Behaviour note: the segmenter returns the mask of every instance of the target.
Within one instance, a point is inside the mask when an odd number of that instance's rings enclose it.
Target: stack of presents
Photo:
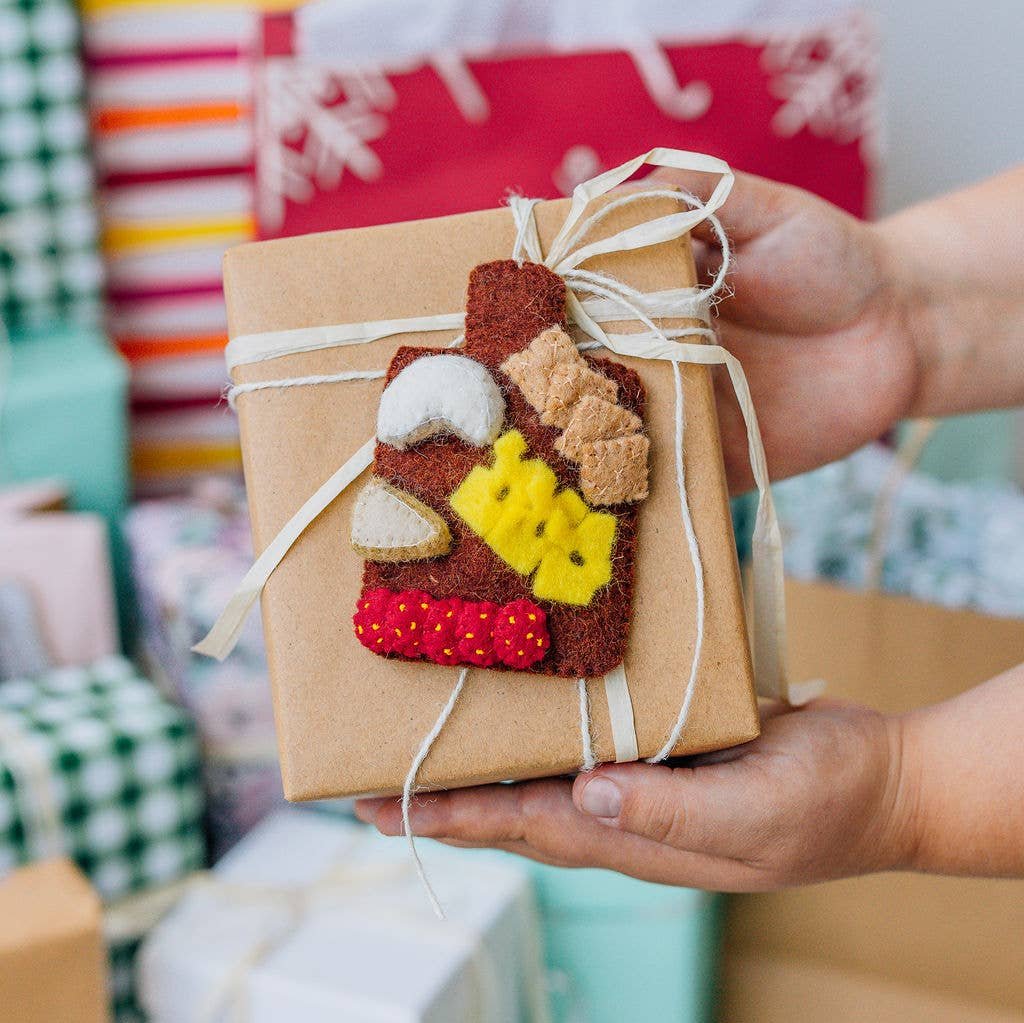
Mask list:
[[[350,764],[318,774],[314,761],[335,756],[282,732],[284,786],[273,719],[297,720],[273,700],[261,623],[252,615],[223,662],[193,654],[254,557],[235,415],[224,399],[229,318],[220,276],[223,253],[241,242],[454,214],[500,206],[508,189],[551,200],[656,144],[715,154],[740,167],[808,187],[858,215],[867,215],[877,143],[877,42],[871,21],[851,3],[778,3],[755,18],[735,3],[702,14],[653,3],[641,18],[566,6],[437,3],[431,19],[402,18],[401,3],[275,0],[198,5],[150,0],[13,0],[0,9],[0,947],[0,1016],[12,1023],[263,1020],[563,1021],[861,1019],[853,1005],[899,996],[910,1018],[986,1020],[1024,1005],[1021,977],[979,906],[1019,932],[1021,894],[996,885],[885,879],[747,899],[659,887],[597,870],[573,871],[421,842],[420,851],[448,919],[434,920],[404,844],[372,835],[350,815]],[[1020,497],[1008,488],[964,492],[911,475],[898,496],[881,583],[908,598],[858,592],[874,500],[892,460],[879,449],[779,492],[792,551],[795,672],[827,675],[838,692],[891,708],[945,696],[935,664],[917,664],[899,700],[837,649],[867,649],[870,623],[910,618],[949,636],[944,616],[965,616],[988,660],[964,667],[964,684],[998,670],[1024,629],[1024,589],[998,532],[1024,516]],[[239,296],[260,291],[259,260],[237,267],[231,332],[266,313]],[[849,641],[821,650],[807,624],[839,600]],[[269,644],[279,662],[311,653],[280,649],[284,599],[267,603]],[[273,507],[267,457],[254,458],[264,512]],[[266,250],[317,265],[298,239]],[[607,720],[594,715],[594,744],[607,760]],[[892,926],[893,900],[920,907]],[[976,528],[981,498],[991,527]]]

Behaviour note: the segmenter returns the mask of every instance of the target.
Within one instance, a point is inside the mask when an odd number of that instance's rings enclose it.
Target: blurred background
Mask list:
[[[253,616],[235,654],[222,664],[191,655],[252,557],[235,420],[223,399],[227,326],[219,267],[226,248],[248,241],[496,206],[511,189],[549,199],[655,145],[692,149],[819,193],[859,217],[877,217],[1003,169],[1024,156],[1024,82],[1018,53],[1024,18],[1020,0],[723,0],[706,6],[682,0],[563,0],[557,5],[511,0],[328,0],[206,4],[171,0],[0,0],[0,698],[0,875],[59,851],[73,858],[107,906],[111,1007],[119,1020],[199,1018],[174,999],[175,979],[196,968],[186,952],[135,955],[157,914],[141,912],[124,925],[124,901],[165,892],[230,851],[288,846],[288,817],[245,837],[282,803],[260,626]],[[529,868],[544,953],[543,996],[564,1023],[619,1021],[1024,1021],[1024,891],[1020,884],[886,876],[767,896],[733,897],[666,890],[598,872]],[[894,711],[943,698],[1018,660],[1024,633],[1024,558],[1015,552],[1024,528],[1024,418],[1001,411],[905,429],[839,464],[777,487],[788,547],[795,673],[828,678],[833,691]],[[499,1013],[437,1008],[436,989],[472,990],[472,973],[459,956],[433,963],[430,983],[403,1008],[408,1019],[544,1018],[521,991],[508,990]],[[315,846],[348,828],[346,805],[325,805],[309,838]],[[479,932],[518,968],[535,952],[496,925]],[[26,793],[44,775],[57,786],[55,817],[29,811]],[[419,953],[396,945],[367,1004],[395,996],[385,976]],[[311,1017],[285,999],[268,1019]],[[324,1003],[341,1006],[345,981],[335,977]],[[487,909],[507,923],[516,895]],[[734,508],[742,555],[746,507]],[[121,780],[103,788],[111,762]]]

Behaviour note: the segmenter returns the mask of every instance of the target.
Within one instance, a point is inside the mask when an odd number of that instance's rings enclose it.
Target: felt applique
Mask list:
[[[353,620],[357,638],[368,649],[381,655],[396,654],[411,658],[421,657],[443,665],[467,664],[489,667],[499,664],[518,669],[529,668],[543,659],[550,646],[546,613],[536,604],[524,599],[514,600],[501,607],[491,601],[472,601],[459,598],[437,599],[420,590],[394,591],[376,587],[360,597]]]
[[[451,546],[450,532],[444,519],[421,501],[374,476],[358,495],[353,514],[350,540],[355,551],[368,560],[399,562],[433,558],[447,553]]]
[[[444,354],[413,361],[389,383],[382,394],[378,411],[377,436],[381,442],[403,450],[437,434],[450,433],[470,444],[478,446],[490,445],[498,435],[503,421],[505,403],[496,381],[481,364],[463,356]]]
[[[448,552],[417,560],[367,559],[354,627],[360,642],[382,656],[578,678],[601,676],[622,662],[628,636],[638,504],[628,502],[643,489],[624,469],[641,463],[646,485],[646,455],[630,446],[643,442],[644,392],[637,374],[619,363],[579,353],[565,329],[565,283],[542,265],[505,260],[478,266],[470,276],[464,347],[458,350],[400,346],[388,369],[373,471],[389,488],[424,505],[446,523],[450,540]],[[456,396],[448,361],[478,365],[499,391],[501,414],[477,412],[499,408],[475,369],[467,370],[467,402]],[[527,621],[534,614],[544,629],[519,631],[523,618],[509,608],[517,602]],[[599,441],[611,445],[611,474],[602,476]],[[393,594],[419,594],[396,603]],[[611,502],[598,509],[599,497]]]
[[[648,478],[647,467],[649,442],[645,434],[635,433],[627,436],[597,440],[586,445],[579,455],[581,491],[593,505],[607,506],[641,501],[648,496]]]
[[[555,448],[566,458],[580,465],[580,489],[585,499],[593,505],[607,506],[640,501],[648,495],[647,462],[648,444],[640,417],[618,403],[617,386],[608,377],[592,369],[563,329],[557,327],[544,330],[524,349],[506,359],[501,368],[515,383],[543,423],[560,429],[563,433],[555,442]]]
[[[573,413],[561,435],[555,442],[555,448],[565,457],[576,462],[582,462],[582,456],[594,442],[639,433],[642,429],[642,423],[638,416],[616,404],[594,396],[588,395],[581,398],[574,408]]]
[[[595,592],[611,580],[611,561],[616,525],[615,516],[590,510],[580,496],[570,489],[558,491],[558,481],[553,470],[539,458],[524,458],[527,443],[519,431],[509,431],[494,444],[494,463],[491,467],[475,466],[450,499],[451,506],[503,561],[523,576],[536,572],[531,589],[537,598],[577,605],[589,604]]]

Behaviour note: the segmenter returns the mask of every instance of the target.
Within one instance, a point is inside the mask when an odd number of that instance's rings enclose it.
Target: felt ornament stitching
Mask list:
[[[447,522],[452,544],[447,554],[414,561],[366,560],[362,592],[416,590],[433,595],[434,626],[450,621],[440,601],[490,602],[498,609],[520,598],[544,608],[552,645],[543,659],[522,667],[457,644],[432,644],[432,629],[427,627],[417,651],[393,650],[390,656],[426,659],[455,666],[468,664],[573,678],[601,676],[623,661],[628,635],[638,506],[621,503],[606,511],[589,506],[581,495],[584,472],[554,446],[561,437],[500,367],[546,334],[550,371],[566,365],[586,370],[574,409],[597,400],[596,410],[617,409],[612,427],[598,431],[613,436],[642,424],[644,389],[636,373],[620,364],[580,354],[564,329],[566,288],[560,277],[538,264],[505,260],[478,266],[470,274],[464,355],[451,350],[400,346],[386,372],[387,389],[413,365],[452,356],[480,364],[501,387],[504,403],[504,433],[518,432],[526,444],[517,462],[538,461],[536,484],[552,498],[518,518],[512,515],[492,537],[507,552],[515,550],[511,565],[451,505],[451,498],[474,470],[494,468],[494,446],[476,447],[449,432],[427,436],[414,446],[401,449],[377,440],[373,473],[396,490],[421,502]],[[587,515],[600,512],[602,516],[579,527]],[[535,533],[542,522],[547,541]],[[574,562],[590,561],[586,569]]]
[[[474,446],[490,445],[499,434],[504,416],[505,402],[494,378],[481,364],[463,356],[442,354],[418,359],[411,363],[388,384],[380,399],[377,424],[377,440],[402,450],[437,434],[449,433]]]
[[[451,537],[447,524],[441,516],[418,499],[377,477],[372,477],[360,493],[353,511],[351,531],[352,548],[363,558],[374,561],[401,562],[433,558],[447,553],[451,547]]]
[[[611,514],[591,511],[577,493],[568,489],[558,491],[558,481],[552,469],[539,458],[524,458],[527,443],[519,431],[509,431],[495,442],[493,466],[476,466],[452,495],[450,506],[502,560],[522,576],[535,572],[531,590],[537,598],[578,605],[589,604],[595,592],[610,581],[612,574],[611,558],[617,522]]]
[[[645,434],[635,433],[627,436],[596,440],[585,445],[579,456],[581,490],[592,505],[607,506],[640,501],[648,497],[648,477],[647,468],[649,441]]]
[[[544,423],[563,431],[555,443],[556,450],[564,457],[580,466],[580,490],[590,504],[603,506],[638,502],[648,496],[648,440],[642,433],[642,419],[618,403],[618,390],[613,380],[591,368],[577,350],[568,334],[558,326],[541,332],[525,349],[512,355],[502,364],[501,369],[517,386]]]
[[[410,658],[422,657],[442,665],[466,664],[487,667],[500,663],[515,669],[527,669],[543,659],[550,646],[546,613],[530,600],[517,599],[500,607],[492,601],[472,601],[459,598],[437,599],[420,590],[395,591],[377,587],[360,596],[353,619],[357,640],[368,649],[383,656],[397,654]]]

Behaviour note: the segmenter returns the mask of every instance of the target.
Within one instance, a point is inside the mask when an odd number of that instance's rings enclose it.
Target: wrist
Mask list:
[[[911,212],[889,217],[870,226],[880,253],[879,259],[888,288],[887,299],[891,304],[890,314],[895,332],[909,353],[913,378],[907,390],[908,397],[898,419],[906,419],[941,414],[936,405],[935,366],[941,362],[939,349],[944,318],[938,308],[941,301],[942,288],[937,284],[934,268],[926,266],[920,258],[921,242],[915,238],[914,219]]]
[[[889,748],[889,768],[883,814],[881,851],[884,861],[880,869],[911,870],[920,868],[923,826],[922,776],[911,715],[896,715],[885,718]]]

